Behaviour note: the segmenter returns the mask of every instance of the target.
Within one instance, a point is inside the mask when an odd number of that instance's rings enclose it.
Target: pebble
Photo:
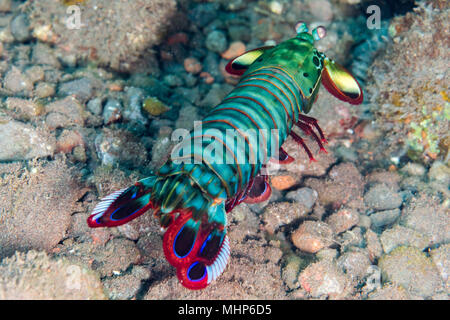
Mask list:
[[[30,39],[31,35],[30,30],[28,16],[25,14],[19,14],[13,18],[10,23],[10,29],[11,33],[16,41],[19,42],[24,42]]]
[[[298,219],[306,216],[309,210],[301,203],[278,202],[269,204],[264,210],[262,216],[262,220],[264,223],[264,228],[268,233],[273,234],[282,226],[290,224]]]
[[[298,275],[301,268],[305,266],[305,261],[296,255],[292,254],[286,258],[286,261],[281,271],[281,276],[284,282],[288,287],[288,288],[292,290],[298,288],[300,285],[298,281]]]
[[[393,224],[400,216],[401,212],[400,209],[396,208],[391,210],[379,211],[371,215],[370,216],[371,221],[371,225],[376,228],[378,228]]]
[[[412,247],[398,247],[390,253],[383,256],[379,261],[379,266],[382,272],[383,278],[403,287],[414,295],[420,296],[424,298],[428,298],[443,290],[443,284],[438,270],[431,260],[420,249]]]
[[[228,26],[228,34],[233,41],[241,41],[246,43],[250,41],[251,39],[251,30],[246,26],[241,24],[233,25],[235,24]]]
[[[32,66],[25,71],[25,73],[33,84],[38,81],[40,81],[44,80],[45,74],[43,68],[40,66]]]
[[[285,190],[290,188],[296,184],[297,182],[296,180],[293,176],[289,175],[280,175],[278,176],[274,176],[270,179],[270,183],[272,187],[278,190]]]
[[[184,61],[184,67],[185,69],[188,73],[197,74],[201,72],[203,67],[202,68],[202,64],[195,58],[186,58]]]
[[[159,116],[164,113],[170,110],[170,108],[162,102],[156,98],[154,97],[150,97],[146,99],[145,100],[143,104],[143,109],[149,114],[153,116]]]
[[[104,107],[103,110],[103,120],[104,124],[108,124],[113,123],[119,121],[122,117],[123,108],[121,102],[115,99],[111,98],[109,98],[106,102]]]
[[[430,244],[430,238],[416,231],[396,224],[393,228],[385,230],[380,237],[380,241],[384,250],[384,252],[389,253],[397,247],[405,245],[415,247],[421,250],[425,249]]]
[[[431,180],[435,180],[444,183],[446,183],[448,188],[448,184],[450,184],[450,168],[442,162],[440,161],[435,161],[429,170],[428,175],[430,179]]]
[[[333,8],[330,2],[326,0],[310,0],[309,2],[308,0],[308,5],[311,12],[316,18],[323,22],[328,22],[332,20],[333,18]]]
[[[215,19],[219,10],[220,6],[219,3],[203,3],[195,6],[195,8],[190,11],[189,16],[190,20],[194,23],[200,27],[204,27]]]
[[[359,213],[354,209],[342,209],[337,212],[329,216],[326,221],[331,228],[337,233],[341,233],[350,229],[354,226],[358,224],[359,220]]]
[[[84,141],[82,135],[77,131],[70,130],[64,129],[60,135],[57,139],[56,148],[55,152],[67,153],[71,153],[73,149],[77,146],[83,145]]]
[[[221,54],[222,58],[228,60],[233,59],[245,53],[246,52],[246,48],[245,44],[241,41],[235,41],[233,42],[232,42],[226,51],[225,51]]]
[[[432,259],[435,265],[439,271],[442,279],[446,284],[447,289],[449,286],[448,279],[449,281],[450,265],[450,244],[444,244],[446,245],[442,245],[438,248],[431,250],[430,253]]]
[[[341,255],[337,261],[338,266],[342,271],[351,276],[351,278],[357,281],[362,280],[367,273],[368,270],[371,265],[371,262],[366,252],[360,249],[358,250],[346,252],[342,255]]]
[[[102,104],[102,98],[98,97],[95,98],[90,100],[89,100],[87,104],[86,105],[87,109],[93,114],[96,115],[100,115],[102,112],[103,107]]]
[[[400,171],[409,175],[414,176],[423,176],[426,172],[426,170],[424,166],[420,164],[412,162],[408,162],[404,167],[402,167]]]
[[[365,235],[364,234],[365,238],[366,246],[369,256],[369,259],[373,262],[380,257],[383,253],[383,249],[380,241],[377,234],[373,231],[369,229],[367,229]]]
[[[183,86],[183,82],[182,78],[181,78],[176,75],[170,74],[163,76],[163,80],[168,86],[173,87]]]
[[[208,34],[206,38],[206,40],[205,44],[208,49],[209,50],[217,53],[221,53],[225,51],[227,49],[228,43],[226,37],[226,36],[223,32],[218,30],[215,30]]]
[[[127,96],[125,107],[123,114],[124,119],[133,122],[137,123],[141,125],[146,125],[148,122],[147,118],[142,114],[142,108],[144,96],[144,93],[142,89],[134,87],[128,87],[126,90],[126,98]]]
[[[385,210],[399,208],[402,204],[403,200],[401,194],[391,189],[384,184],[376,184],[367,191],[364,197],[364,201],[368,207],[374,210]]]
[[[331,227],[327,224],[323,222],[317,221],[304,221],[299,227],[292,235],[292,240],[295,246],[302,251],[309,253],[315,253],[324,248],[329,246],[333,243],[334,233]]]
[[[396,301],[397,300],[411,300],[412,298],[410,294],[407,290],[400,286],[391,283],[384,286],[384,287],[380,288],[375,291],[370,293],[368,297],[369,300],[384,300],[382,301],[392,300]]]
[[[39,98],[45,98],[54,96],[56,91],[54,85],[50,83],[45,82],[41,82],[37,84],[35,88],[35,95]]]
[[[297,203],[301,203],[302,204],[309,209],[311,209],[314,205],[318,197],[318,192],[313,189],[306,187],[291,191],[286,194],[286,199],[291,200]]]
[[[11,10],[12,5],[12,1],[10,0],[0,0],[0,12],[10,12]]]
[[[52,156],[55,149],[55,141],[53,137],[43,130],[37,129],[28,124],[13,120],[6,120],[0,119],[0,144],[0,161],[9,161],[24,160],[41,157]]]
[[[52,66],[57,69],[61,69],[61,65],[55,54],[54,50],[49,46],[46,44],[38,42],[33,47],[31,61],[36,65],[47,65]]]
[[[6,108],[17,112],[13,115],[18,119],[23,120],[31,120],[38,116],[39,116],[45,113],[45,107],[40,103],[29,100],[17,98],[8,98],[6,101]]]
[[[58,91],[58,95],[63,96],[74,96],[78,100],[83,103],[89,100],[94,94],[94,89],[93,84],[91,79],[84,77],[83,78],[77,79],[63,83],[59,86]]]
[[[307,291],[313,298],[326,298],[335,299],[342,298],[349,294],[350,281],[336,265],[333,261],[327,260],[322,260],[318,262],[310,265],[300,273],[299,280],[301,287]]]
[[[31,80],[17,68],[13,66],[6,75],[4,79],[4,87],[8,90],[12,91],[14,93],[20,93],[22,92],[27,95],[33,90],[33,84]]]
[[[57,100],[47,105],[46,109],[48,113],[46,120],[47,124],[50,129],[54,129],[71,125],[83,125],[86,117],[84,106],[77,101],[78,100],[70,96],[63,99]]]

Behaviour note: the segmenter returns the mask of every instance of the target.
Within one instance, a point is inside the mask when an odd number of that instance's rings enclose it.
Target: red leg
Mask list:
[[[292,130],[290,134],[294,140],[295,141],[301,145],[308,155],[310,160],[311,161],[315,161],[317,160],[313,157],[312,153],[306,145],[303,139],[293,131]]]

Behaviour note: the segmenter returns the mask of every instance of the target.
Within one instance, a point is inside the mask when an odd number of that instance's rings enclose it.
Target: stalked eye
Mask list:
[[[298,34],[306,32],[308,32],[308,28],[305,22],[301,21],[297,22],[294,28],[296,33]]]
[[[194,262],[189,268],[187,272],[188,279],[191,281],[199,281],[203,279],[206,275],[206,268],[204,264],[200,262]]]
[[[325,27],[321,26],[318,27],[312,31],[312,35],[315,41],[317,41],[326,37],[327,32]]]
[[[185,225],[182,228],[178,233],[175,238],[173,247],[174,251],[178,258],[183,258],[189,254],[195,242],[197,233],[196,234],[196,230]]]

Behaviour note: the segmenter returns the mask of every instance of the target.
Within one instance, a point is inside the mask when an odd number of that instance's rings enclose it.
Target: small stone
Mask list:
[[[150,97],[144,100],[143,109],[149,114],[153,116],[159,116],[164,113],[170,110],[171,109],[162,102],[156,98],[154,97]]]
[[[122,117],[123,108],[121,102],[115,99],[111,98],[109,98],[106,102],[104,107],[103,110],[103,118],[104,124],[108,124],[113,123],[119,121]]]
[[[83,125],[85,120],[86,115],[83,105],[73,97],[70,96],[63,99],[57,100],[47,105],[46,109],[48,113],[46,120],[47,124],[51,129],[55,129],[61,127],[65,127],[71,125]]]
[[[431,167],[428,173],[430,180],[436,180],[443,183],[446,183],[448,188],[448,184],[450,184],[450,168],[442,162],[440,161],[435,161]]]
[[[330,22],[333,18],[333,8],[330,2],[326,0],[312,0],[308,1],[309,8],[311,12],[315,17],[321,21],[326,22]]]
[[[8,98],[6,101],[6,105],[7,109],[16,111],[17,118],[21,120],[31,120],[38,116],[39,116],[45,113],[45,109],[43,105],[39,103],[28,100],[17,98]]]
[[[377,184],[370,188],[366,193],[364,197],[364,201],[369,208],[376,210],[382,210],[395,209],[401,206],[403,200],[401,194],[391,189],[385,184]]]
[[[226,50],[228,45],[227,41],[226,36],[222,31],[215,30],[208,34],[205,44],[208,49],[209,50],[217,53],[221,53],[225,51]]]
[[[435,294],[443,290],[443,284],[439,274],[439,272],[430,259],[419,249],[412,247],[398,247],[389,254],[383,256],[379,262],[379,266],[382,272],[383,278],[403,287],[413,294],[426,298],[430,297]]]
[[[197,5],[196,5],[193,10],[189,13],[189,17],[191,21],[200,27],[204,27],[214,20],[217,15],[219,11],[220,7],[219,3],[202,3]]]
[[[67,153],[71,153],[73,149],[77,146],[83,145],[84,143],[83,138],[79,132],[78,131],[68,130],[64,130],[60,135],[57,140],[56,147],[56,152]]]
[[[326,221],[333,230],[337,233],[341,233],[352,228],[354,226],[359,223],[359,213],[354,209],[342,209],[328,217]]]
[[[307,207],[309,209],[311,209],[314,205],[318,197],[318,192],[313,189],[306,187],[305,187],[295,190],[296,191],[291,191],[286,194],[286,198],[289,200],[292,200],[298,203],[300,203]]]
[[[11,69],[6,75],[4,79],[4,87],[8,90],[12,91],[14,93],[18,93],[23,92],[28,95],[33,89],[33,85],[32,81],[17,68],[13,66]]]
[[[63,83],[59,86],[58,93],[61,96],[73,96],[81,102],[85,102],[89,100],[94,94],[94,89],[92,81],[88,78],[82,78]]]
[[[286,259],[284,266],[281,271],[281,276],[284,282],[291,290],[294,289],[298,288],[300,284],[298,282],[298,276],[300,269],[305,263],[306,262],[299,257],[295,255],[289,255]]]
[[[380,241],[377,234],[373,231],[369,229],[367,229],[365,235],[366,245],[369,256],[369,259],[373,262],[380,257],[383,253],[383,249]]]
[[[93,114],[96,115],[100,115],[102,112],[102,98],[97,97],[88,101],[88,102],[86,105],[87,109]]]
[[[407,290],[400,286],[393,284],[389,284],[379,289],[371,293],[370,292],[368,299],[371,300],[385,300],[383,301],[390,300],[395,300],[393,301],[400,300],[411,300],[411,298],[410,294]]]
[[[0,0],[0,12],[10,12],[11,10],[12,5],[12,1],[10,0]]]
[[[379,211],[371,215],[370,216],[371,221],[371,225],[376,228],[380,228],[389,225],[393,224],[400,216],[401,212],[400,209],[396,208],[391,210]]]
[[[313,298],[326,298],[335,299],[342,298],[351,293],[349,292],[350,286],[350,281],[338,268],[334,262],[329,260],[322,260],[309,266],[300,273],[299,280],[301,287],[307,291]]]
[[[16,41],[20,42],[24,42],[30,39],[31,35],[30,30],[28,16],[25,14],[19,14],[12,19],[10,23],[10,29],[11,33]]]
[[[57,69],[61,68],[61,65],[59,61],[55,55],[55,51],[49,46],[46,44],[38,42],[33,48],[32,53],[32,62],[37,65],[47,65],[55,67]]]
[[[222,58],[228,60],[234,59],[235,58],[245,53],[246,52],[246,48],[245,44],[241,41],[235,41],[233,42],[232,42],[226,51],[221,54]]]
[[[420,164],[411,162],[408,162],[403,168],[402,166],[401,172],[403,172],[409,175],[414,176],[422,176],[425,174],[426,170],[424,166]]]
[[[195,58],[186,58],[184,61],[184,66],[185,70],[189,73],[196,74],[200,73],[202,70],[202,64]]]
[[[341,268],[342,271],[351,276],[352,279],[359,281],[363,279],[367,272],[371,264],[370,260],[367,253],[362,250],[358,250],[356,251],[352,251],[346,252],[342,255],[341,255],[337,261],[337,265]]]
[[[44,80],[45,74],[43,68],[39,66],[32,66],[25,71],[25,73],[28,77],[32,83],[36,83],[35,82]]]
[[[84,146],[80,145],[76,146],[75,146],[72,152],[72,153],[74,157],[75,161],[83,163],[85,163],[87,160],[86,150],[85,150]]]
[[[380,239],[382,245],[385,252],[389,253],[397,247],[405,245],[415,247],[421,250],[425,249],[430,244],[430,238],[416,231],[396,224],[393,228],[386,230],[381,234]]]
[[[289,175],[283,175],[279,176],[274,176],[270,179],[272,187],[279,190],[285,190],[290,188],[295,185],[297,181],[296,180],[293,176]]]
[[[125,120],[140,124],[141,125],[146,125],[148,122],[147,118],[142,114],[142,106],[144,97],[144,93],[142,89],[134,87],[129,87],[126,89],[127,101],[126,99],[125,109],[123,113],[123,116]]]
[[[0,118],[0,161],[6,161],[25,160],[40,157],[44,157],[53,155],[55,148],[55,141],[53,137],[43,130],[34,128],[33,126],[14,120],[4,120]]]
[[[171,87],[175,87],[182,86],[183,84],[183,80],[179,77],[175,75],[171,74],[163,76],[163,79],[166,84]]]
[[[448,284],[449,279],[450,267],[450,244],[446,244],[430,251],[431,256],[434,263],[438,270],[439,270],[441,277],[445,283],[446,284],[446,288],[449,288],[449,282]]]
[[[323,222],[315,221],[304,221],[300,226],[292,235],[292,240],[295,246],[301,250],[305,252],[311,253],[315,253],[324,248],[330,246],[333,242],[334,235],[333,231],[330,226]]]
[[[262,215],[262,219],[265,225],[265,229],[268,233],[273,234],[282,226],[287,225],[302,217],[306,216],[309,210],[303,205],[299,203],[279,202],[270,204],[264,209],[264,213]]]
[[[54,96],[56,91],[55,90],[55,86],[52,84],[45,82],[41,82],[36,85],[35,92],[36,96],[40,98],[45,98]]]

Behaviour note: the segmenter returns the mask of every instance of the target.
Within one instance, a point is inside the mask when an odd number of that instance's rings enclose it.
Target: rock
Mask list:
[[[202,70],[202,64],[195,58],[186,58],[184,61],[184,66],[185,70],[189,73],[196,74],[200,73]]]
[[[337,262],[338,267],[345,273],[351,276],[352,280],[360,281],[367,275],[369,267],[371,266],[371,262],[366,252],[362,250],[352,251],[346,252],[340,256]]]
[[[0,12],[10,12],[11,10],[12,5],[12,1],[10,0],[0,0]]]
[[[148,122],[147,118],[142,114],[142,107],[143,103],[144,95],[143,91],[139,88],[133,87],[127,87],[126,92],[127,97],[125,111],[124,109],[123,115],[124,119],[133,122],[137,123],[141,125],[146,125]]]
[[[53,129],[75,125],[83,125],[86,117],[86,113],[83,105],[78,102],[74,97],[66,97],[66,98],[59,100],[54,101],[46,106],[46,110],[48,113],[46,118],[46,122],[50,129]]]
[[[130,274],[126,274],[122,276],[108,278],[103,281],[103,284],[108,293],[110,299],[117,300],[122,300],[135,298],[141,287],[142,282],[150,277],[150,271],[144,267],[138,266],[133,266]]]
[[[333,7],[329,1],[325,0],[311,0],[313,1],[308,1],[308,5],[311,12],[319,21],[328,22],[330,22],[333,18]]]
[[[47,132],[41,129],[37,129],[30,125],[18,121],[0,118],[0,136],[2,137],[0,140],[0,161],[5,161],[24,160],[41,157],[44,157],[53,155],[55,148],[55,138]]]
[[[241,41],[235,41],[231,43],[226,51],[221,54],[222,58],[228,60],[234,59],[235,58],[245,53],[246,52],[246,48],[245,44]]]
[[[66,82],[61,84],[58,89],[58,95],[63,96],[73,96],[79,101],[83,103],[87,101],[95,94],[94,87],[92,80],[87,77],[82,78]]]
[[[27,69],[26,69],[25,73],[33,84],[38,81],[43,81],[45,77],[45,73],[43,68],[39,66],[33,66]]]
[[[225,51],[227,49],[228,43],[226,37],[226,36],[223,32],[218,30],[214,30],[207,35],[205,45],[208,49],[209,50],[217,53],[221,53]]]
[[[93,114],[96,115],[100,115],[102,112],[103,107],[102,104],[102,98],[98,97],[88,101],[86,105],[87,109]]]
[[[295,202],[303,204],[306,208],[311,209],[314,205],[318,197],[318,192],[308,187],[304,187],[296,190],[295,191],[291,191],[286,194],[286,199],[295,201]]]
[[[301,268],[305,266],[305,261],[303,260],[299,257],[295,255],[291,254],[286,259],[286,261],[281,271],[281,276],[284,282],[288,287],[288,288],[292,290],[298,288],[300,285],[298,281],[298,276]]]
[[[311,253],[315,253],[324,248],[329,246],[333,244],[334,236],[333,230],[326,223],[317,221],[304,221],[299,227],[291,236],[293,242],[296,247],[305,252]]]
[[[74,264],[64,259],[59,258],[55,259],[50,258],[43,252],[30,251],[26,253],[16,252],[14,256],[4,259],[0,264],[0,299],[5,300],[93,300],[106,299],[99,277],[86,266],[81,264]]]
[[[311,297],[316,298],[323,298],[336,299],[343,298],[349,295],[351,292],[350,280],[341,272],[333,261],[327,260],[323,260],[310,265],[299,274],[299,281],[302,288],[306,290]]]
[[[450,242],[450,233],[448,232],[449,210],[444,203],[440,203],[441,201],[439,197],[430,197],[425,194],[421,194],[418,198],[413,198],[407,206],[403,208],[400,224],[404,226],[415,230],[431,238],[432,244],[445,243]]]
[[[127,131],[121,130],[112,130],[105,128],[100,135],[97,136],[95,140],[95,146],[97,154],[103,165],[113,165],[118,164],[133,167],[138,167],[143,165],[147,159],[147,152],[145,148],[132,134]]]
[[[362,197],[364,186],[363,179],[357,168],[351,163],[342,163],[332,168],[326,180],[311,178],[306,179],[304,184],[309,187],[317,191],[319,196],[319,203],[324,206],[330,206],[335,209],[339,209],[344,203],[347,207],[358,208],[363,208]]]
[[[56,91],[54,85],[46,82],[41,82],[37,84],[35,89],[35,93],[38,98],[45,98],[54,96]]]
[[[368,299],[371,300],[388,300],[390,301],[395,300],[393,301],[400,300],[411,300],[411,295],[404,287],[393,284],[388,284],[382,288],[370,293]]]
[[[31,61],[36,65],[44,65],[51,66],[57,69],[61,69],[61,65],[58,59],[55,54],[55,52],[51,47],[46,44],[38,42],[33,46]]]
[[[376,233],[369,229],[367,229],[365,235],[366,245],[369,256],[369,259],[373,262],[379,258],[383,253],[383,249],[380,241],[377,234]]]
[[[338,234],[350,229],[354,226],[359,223],[359,214],[356,210],[352,209],[346,209],[344,208],[335,213],[328,217],[326,221],[330,227],[334,230],[334,232]]]
[[[122,117],[123,108],[121,102],[118,100],[111,98],[109,98],[106,102],[103,109],[103,113],[102,115],[104,124],[108,124],[119,121]]]
[[[220,8],[218,3],[200,3],[202,4],[198,4],[190,11],[189,15],[189,18],[192,22],[200,27],[204,27],[215,19]]]
[[[271,177],[270,182],[271,187],[272,187],[278,190],[285,190],[290,188],[296,184],[297,182],[295,178],[291,175],[279,175]]]
[[[409,162],[404,166],[402,167],[401,172],[405,173],[411,176],[423,176],[426,172],[426,170],[424,166],[418,163],[410,162]]]
[[[385,230],[381,235],[380,238],[381,243],[385,252],[389,253],[397,247],[406,245],[415,247],[421,250],[425,249],[430,243],[430,238],[416,231],[396,224],[393,228]]]
[[[395,191],[384,184],[377,184],[368,190],[364,196],[364,201],[368,207],[374,210],[383,210],[394,209],[399,208],[402,204],[403,200],[401,194]]]
[[[82,136],[78,131],[70,130],[66,129],[62,131],[57,140],[56,147],[56,152],[66,153],[70,153],[76,146],[80,146],[84,145],[84,141]]]
[[[75,210],[80,210],[78,201],[85,192],[81,187],[74,174],[62,160],[55,160],[46,164],[39,162],[35,164],[28,170],[24,168],[7,174],[0,179],[0,192],[1,196],[0,207],[6,212],[1,216],[0,233],[0,257],[9,256],[17,250],[24,251],[32,249],[49,251],[59,243],[65,236],[71,221],[71,215]]]
[[[443,284],[439,274],[439,272],[430,259],[422,252],[419,249],[411,247],[398,247],[389,254],[383,256],[379,262],[383,277],[393,283],[403,287],[414,295],[420,296],[424,298],[430,297],[435,294],[443,290]]]
[[[13,18],[10,23],[10,29],[11,33],[16,41],[19,42],[24,42],[30,39],[31,36],[29,23],[28,16],[25,14],[19,14]]]
[[[149,114],[153,116],[159,116],[164,113],[170,110],[170,108],[162,102],[156,98],[154,97],[150,97],[144,100],[143,109]]]
[[[4,79],[4,87],[8,90],[12,91],[14,93],[22,93],[28,96],[30,95],[33,88],[33,84],[31,80],[17,68],[13,66],[10,71],[9,70]]]
[[[450,168],[442,162],[440,161],[435,161],[431,167],[428,173],[430,180],[434,180],[447,184],[447,188],[450,183]]]
[[[450,262],[450,246],[448,243],[430,251],[431,257],[433,262],[439,271],[442,279],[444,281],[446,289],[447,288],[449,288],[449,284]]]
[[[376,228],[378,228],[393,224],[400,216],[401,212],[400,213],[400,209],[396,208],[396,209],[381,211],[375,213],[371,215],[370,216],[371,221],[371,225]]]
[[[305,217],[309,211],[303,204],[299,203],[278,202],[276,203],[271,203],[264,209],[264,213],[262,215],[262,220],[265,224],[264,228],[268,233],[273,234],[281,227],[289,224],[295,221],[300,218]]]
[[[32,120],[41,115],[44,114],[45,110],[44,106],[40,103],[35,102],[31,100],[27,100],[18,98],[8,98],[6,101],[6,108],[17,112],[13,116],[18,119],[27,121]]]

